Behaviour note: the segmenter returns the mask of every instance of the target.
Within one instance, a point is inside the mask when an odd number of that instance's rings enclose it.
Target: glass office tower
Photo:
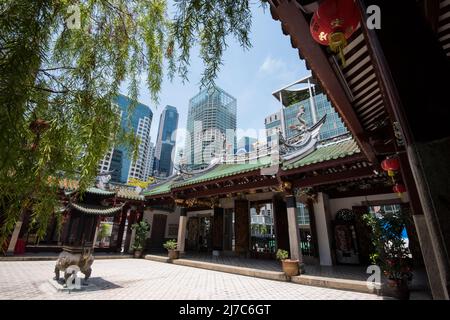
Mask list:
[[[236,124],[236,115],[237,103],[235,98],[220,88],[216,87],[213,89],[206,89],[201,91],[189,101],[189,106],[187,124],[187,130],[189,134],[186,138],[185,151],[186,162],[193,168],[201,168],[206,166],[210,161],[213,156],[222,152],[224,148],[230,153],[236,152],[236,140],[235,136]]]
[[[320,140],[324,140],[348,133],[348,131],[341,119],[339,115],[334,109],[319,85],[311,76],[297,81],[277,91],[273,92],[273,96],[282,103],[281,111],[266,118],[266,126],[268,141],[270,141],[271,137],[275,132],[268,130],[272,123],[267,121],[268,118],[277,116],[282,119],[279,124],[283,135],[287,138],[291,137],[297,132],[291,127],[299,123],[297,116],[301,107],[303,107],[305,111],[303,118],[307,123],[309,127],[322,118],[326,114],[327,116],[326,121],[320,131]]]
[[[179,115],[175,107],[167,105],[162,112],[160,118],[158,133],[155,149],[154,157],[154,166],[155,174],[159,176],[170,176],[172,173],[176,138],[175,136],[178,124]]]
[[[137,160],[132,162],[132,155],[129,149],[124,146],[117,145],[112,148],[105,156],[99,165],[99,172],[105,172],[112,171],[111,176],[111,181],[121,183],[127,183],[130,178],[136,178],[143,181],[147,180],[149,173],[150,158],[149,153],[151,152],[150,145],[150,131],[153,114],[149,106],[136,102],[136,105],[130,118],[131,122],[131,128],[128,127],[128,117],[129,107],[133,102],[131,99],[123,95],[118,95],[112,103],[117,109],[118,115],[121,119],[121,126],[127,130],[132,130],[140,141]]]

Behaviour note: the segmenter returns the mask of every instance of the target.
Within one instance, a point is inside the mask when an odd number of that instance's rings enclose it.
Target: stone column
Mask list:
[[[115,251],[120,253],[121,251],[123,240],[125,229],[125,225],[127,217],[128,211],[128,207],[124,207],[122,210],[119,227],[118,229],[117,236],[117,241],[115,247]]]
[[[423,212],[424,217],[414,216],[414,221],[416,225],[423,256],[433,297],[435,300],[450,300],[450,264],[448,250],[450,246],[450,215],[449,196],[450,190],[448,179],[450,173],[450,169],[448,165],[450,158],[450,140],[448,138],[438,142],[419,144],[407,147],[407,152],[413,176],[416,183],[417,189]]]
[[[15,247],[19,236],[23,221],[18,221],[16,224],[11,237],[7,251],[7,255],[14,255]]]
[[[129,253],[133,253],[133,249],[132,249],[135,239],[136,231],[137,230],[133,228],[132,230],[131,228],[131,233],[129,245],[128,251]]]
[[[250,226],[249,205],[248,200],[242,199],[236,199],[234,203],[235,211],[235,220],[234,224],[235,240],[235,252],[240,256],[244,256],[248,257],[249,253],[250,241]]]
[[[300,243],[300,237],[297,219],[296,201],[294,195],[286,195],[286,200],[288,225],[289,240],[291,259],[298,260],[301,267],[303,264],[303,259],[301,249],[299,245]]]
[[[177,248],[181,254],[185,252],[185,240],[186,236],[187,218],[187,209],[184,207],[179,207],[180,211],[180,216],[178,232],[177,241]]]
[[[333,262],[331,248],[331,231],[329,211],[328,204],[328,197],[325,193],[319,192],[317,198],[317,203],[314,204],[315,220],[317,233],[318,237],[319,255],[320,265],[329,266],[333,265]]]

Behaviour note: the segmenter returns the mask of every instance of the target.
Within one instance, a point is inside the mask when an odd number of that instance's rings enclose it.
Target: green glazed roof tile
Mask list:
[[[232,164],[221,164],[210,170],[188,179],[180,181],[172,180],[166,182],[155,186],[151,189],[143,193],[144,196],[148,196],[164,194],[170,192],[172,188],[176,188],[214,180],[231,176],[271,166],[271,157],[267,156],[259,159],[258,161],[250,163]],[[358,146],[355,141],[351,139],[320,146],[313,152],[301,159],[282,166],[282,170],[289,170],[313,164],[345,157],[360,153]]]
[[[354,140],[347,140],[322,146],[319,146],[316,150],[305,157],[292,163],[283,166],[282,169],[285,170],[293,169],[326,161],[334,160],[340,158],[346,157],[355,154],[360,153],[360,149]]]
[[[72,208],[86,214],[97,215],[102,215],[104,216],[113,215],[121,211],[123,206],[113,207],[105,207],[90,205],[77,203],[72,203],[70,204]]]
[[[171,180],[155,186],[149,190],[143,192],[142,194],[145,196],[162,194],[170,192],[173,181]]]
[[[179,182],[175,182],[173,186],[175,188],[213,180],[235,175],[242,173],[248,172],[262,168],[270,166],[271,161],[271,157],[263,157],[258,160],[250,163],[232,164],[221,164],[209,171],[187,180]]]
[[[101,195],[110,196],[114,196],[116,193],[116,191],[113,191],[103,190],[99,188],[95,187],[89,187],[91,188],[87,188],[86,191],[88,193]]]

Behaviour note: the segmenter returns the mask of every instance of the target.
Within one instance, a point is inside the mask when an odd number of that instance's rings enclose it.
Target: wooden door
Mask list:
[[[222,208],[214,208],[213,226],[212,231],[212,244],[213,250],[223,250],[223,239],[224,227],[223,223],[224,217],[224,209]]]
[[[153,219],[151,234],[151,245],[152,249],[162,249],[165,238],[165,231],[166,227],[167,215],[163,214],[154,214]]]
[[[229,211],[224,213],[224,224],[223,233],[224,231],[223,240],[223,250],[228,251],[232,251],[233,247],[232,243],[233,237],[233,227],[232,212],[229,212]]]
[[[355,206],[351,208],[355,214],[355,227],[357,239],[359,258],[361,264],[366,265],[371,264],[370,258],[370,254],[374,252],[373,246],[371,240],[371,236],[372,232],[370,228],[363,220],[363,215],[369,213],[369,208],[366,206]]]
[[[275,230],[277,242],[277,249],[282,249],[287,251],[290,253],[289,233],[288,228],[287,209],[286,202],[280,197],[274,197],[273,202],[274,206],[274,210]]]
[[[235,251],[240,254],[247,254],[249,250],[249,234],[250,224],[249,213],[248,200],[235,200]]]

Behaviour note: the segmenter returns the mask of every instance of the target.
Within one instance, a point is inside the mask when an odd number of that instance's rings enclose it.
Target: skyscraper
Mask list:
[[[159,176],[167,176],[171,175],[173,167],[173,154],[175,150],[175,140],[176,138],[174,133],[177,129],[179,116],[176,108],[172,106],[167,105],[162,112],[160,118],[158,133],[155,149],[154,162],[154,169]]]
[[[256,138],[247,136],[244,136],[240,138],[237,146],[237,153],[246,152],[250,152],[254,151],[255,147],[255,143],[256,144],[258,140]]]
[[[271,142],[272,137],[276,135],[281,129],[281,111],[280,111],[266,117],[265,120],[265,127],[266,131],[267,143],[270,147],[272,144],[272,140]]]
[[[155,147],[153,143],[151,141],[149,145],[149,148],[148,157],[146,169],[146,175],[147,177],[154,176],[154,169],[155,151]]]
[[[235,98],[220,88],[216,86],[214,89],[201,91],[189,101],[189,106],[187,124],[187,130],[189,134],[186,138],[186,143],[185,147],[187,163],[194,168],[203,167],[209,163],[213,155],[221,153],[225,147],[229,153],[234,153],[236,146],[235,129],[236,131],[236,113],[237,103]]]
[[[281,111],[273,114],[266,118],[266,131],[268,143],[275,132],[270,128],[281,129],[282,134],[288,139],[297,132],[292,128],[299,123],[297,116],[301,107],[305,108],[303,118],[309,127],[319,120],[326,114],[327,116],[326,121],[320,131],[320,140],[329,139],[347,133],[348,131],[341,119],[339,115],[334,109],[319,85],[310,75],[293,83],[279,90],[273,92],[273,96],[282,103]],[[267,121],[271,119],[274,121]]]
[[[149,153],[150,151],[150,131],[153,114],[149,106],[143,104],[138,101],[131,115],[131,128],[128,128],[128,108],[132,103],[131,99],[123,95],[118,95],[112,103],[116,107],[121,120],[121,126],[126,130],[132,130],[137,137],[139,138],[140,142],[136,161],[132,161],[133,156],[125,146],[116,145],[105,155],[104,159],[100,162],[99,167],[100,172],[112,171],[111,176],[111,182],[127,183],[132,178],[136,178],[143,181],[147,180],[150,171],[148,167],[150,159]]]

